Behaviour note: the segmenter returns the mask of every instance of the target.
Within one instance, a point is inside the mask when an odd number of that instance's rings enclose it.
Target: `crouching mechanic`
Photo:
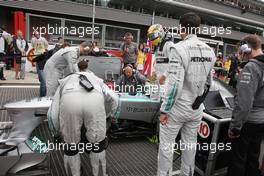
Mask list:
[[[70,75],[60,81],[60,85],[55,93],[51,108],[50,108],[48,113],[49,117],[49,124],[53,131],[60,131],[60,134],[68,147],[64,149],[64,164],[67,174],[67,175],[80,176],[80,157],[79,152],[81,152],[81,148],[76,148],[76,146],[85,146],[86,149],[93,145],[90,155],[93,176],[98,176],[101,162],[104,176],[106,176],[106,161],[105,157],[106,139],[106,118],[114,115],[118,104],[118,98],[116,94],[105,85],[101,79],[96,76],[91,72],[87,71],[88,64],[87,61],[82,61],[78,63],[80,71]],[[86,129],[86,137],[89,142],[85,144],[80,145],[81,135],[81,127],[84,125]],[[109,106],[111,110],[110,112],[106,112],[105,106]]]
[[[198,39],[196,35],[197,29],[200,25],[201,21],[200,17],[193,13],[187,13],[180,18],[180,24],[182,28],[181,35],[182,41],[174,45],[170,46],[168,54],[169,60],[169,64],[166,75],[166,81],[165,96],[160,109],[161,113],[160,118],[160,141],[158,157],[158,167],[157,176],[165,176],[172,170],[173,152],[175,139],[178,134],[179,130],[181,130],[181,143],[186,145],[186,150],[182,150],[181,165],[181,176],[189,176],[194,174],[194,166],[197,138],[197,132],[202,116],[203,109],[200,107],[201,101],[196,101],[201,99],[205,89],[211,80],[211,69],[213,68],[215,60],[215,55],[212,49],[206,44]]]

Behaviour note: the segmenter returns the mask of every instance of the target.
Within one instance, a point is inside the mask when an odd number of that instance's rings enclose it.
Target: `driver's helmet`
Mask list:
[[[150,26],[147,32],[147,34],[148,38],[152,41],[152,45],[155,46],[157,46],[162,40],[165,35],[164,29],[163,28],[161,24],[154,24]]]

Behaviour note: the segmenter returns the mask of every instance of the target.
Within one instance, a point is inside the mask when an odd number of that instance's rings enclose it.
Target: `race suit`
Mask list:
[[[79,144],[81,139],[81,129],[83,125],[86,129],[86,137],[90,144],[97,144],[105,140],[106,136],[106,117],[113,116],[118,104],[118,98],[116,94],[105,85],[101,79],[96,76],[91,72],[77,72],[67,77],[60,81],[60,85],[53,98],[52,106],[49,110],[49,114],[51,111],[51,120],[49,117],[49,124],[57,131],[59,131],[66,144]],[[67,175],[80,176],[80,156],[78,152],[73,154],[67,154],[64,150],[64,164],[67,174]],[[91,163],[93,176],[98,176],[100,163],[102,164],[103,171],[103,175],[106,176],[106,165],[105,152],[104,148],[102,152],[97,153],[92,151],[90,154],[90,161]],[[94,88],[94,89],[89,92],[82,87],[79,83],[79,78],[80,74],[85,75],[88,80],[90,81]],[[110,113],[106,112],[105,106],[110,106]],[[81,148],[79,152],[83,152]]]
[[[209,46],[198,39],[196,35],[188,35],[184,40],[170,47],[169,58],[169,66],[165,75],[167,76],[166,81],[165,96],[161,106],[160,111],[168,115],[168,121],[166,125],[160,125],[160,143],[158,157],[158,167],[157,176],[166,176],[172,167],[173,153],[173,148],[175,143],[175,139],[180,129],[181,129],[181,143],[186,144],[188,148],[182,151],[181,166],[181,176],[188,176],[193,175],[194,169],[195,150],[197,139],[197,132],[202,115],[202,106],[195,110],[192,109],[192,105],[197,97],[202,95],[207,81],[208,83],[211,79],[211,70],[213,67],[215,60],[215,55],[213,51]]]
[[[46,63],[44,68],[44,72],[46,80],[47,96],[54,96],[56,90],[59,85],[58,80],[63,78],[65,70],[67,69],[69,70],[69,74],[72,73],[77,72],[78,70],[77,64],[79,60],[80,52],[78,47],[67,47],[62,49],[61,49],[53,55],[51,57]]]

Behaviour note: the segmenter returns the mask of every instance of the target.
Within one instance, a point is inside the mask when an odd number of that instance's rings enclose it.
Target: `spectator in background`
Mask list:
[[[134,68],[136,68],[137,59],[138,49],[137,44],[133,42],[133,37],[132,33],[128,32],[127,32],[124,37],[124,42],[122,43],[120,48],[122,53],[124,65],[125,67],[128,63],[129,64],[133,65]]]
[[[8,44],[9,46],[12,42],[12,35],[7,32],[6,30],[6,26],[4,25],[3,24],[1,28],[2,32],[2,36],[4,37]]]
[[[230,69],[230,68],[232,61],[230,56],[227,56],[227,57],[224,63],[224,67],[226,70],[227,71],[231,70]]]
[[[13,47],[13,42],[12,44],[13,40],[12,35],[6,31],[6,26],[4,25],[3,24],[1,28],[2,32],[2,35],[6,42],[7,42],[7,46],[6,53],[5,55],[9,57],[6,57],[6,69],[9,70],[11,69],[13,54],[14,54]]]
[[[24,79],[25,77],[25,71],[26,57],[26,53],[28,49],[28,45],[27,41],[23,38],[23,34],[22,31],[18,30],[17,33],[17,39],[14,38],[13,43],[15,55],[16,61],[16,66],[15,70],[16,72],[15,77],[18,81],[19,77],[18,75],[19,73],[20,70],[20,79]]]
[[[35,55],[42,55],[48,48],[48,43],[46,39],[40,36],[38,32],[34,32],[33,35],[31,42],[33,48],[35,49],[34,54]],[[42,62],[36,62],[36,69],[37,71],[40,84],[40,97],[46,96],[46,82],[43,70],[44,68],[44,66],[40,63]],[[45,57],[41,57],[37,59],[41,59]]]
[[[148,47],[147,43],[144,42],[143,44],[144,48],[143,50],[145,54],[149,52],[150,48]]]
[[[217,58],[217,59],[214,66],[217,67],[223,67],[223,59],[222,54],[223,53],[219,52]]]
[[[89,54],[93,56],[99,56],[101,54],[100,49],[97,42],[96,41],[92,41],[94,42],[91,42],[90,47],[91,47],[90,52]]]
[[[43,54],[48,48],[48,44],[47,40],[43,37],[40,36],[38,32],[34,32],[33,35],[31,42],[32,46],[35,50],[34,54],[37,55]]]
[[[59,49],[61,49],[64,43],[64,39],[62,37],[58,37],[58,43],[56,43],[54,49],[53,48],[53,53],[52,54],[56,53]]]
[[[92,43],[92,48],[94,52],[99,52],[99,49],[98,42],[94,41]]]
[[[144,47],[143,43],[140,43],[138,47],[137,63],[137,70],[141,72],[139,73],[142,73],[144,66],[146,56],[144,52]]]
[[[6,80],[4,76],[4,58],[6,54],[8,46],[8,44],[6,40],[5,39],[2,34],[3,34],[3,32],[1,28],[0,30],[0,80]]]
[[[247,6],[243,4],[241,8],[241,14],[245,14],[247,12],[248,8]]]
[[[215,69],[216,75],[216,77],[219,77],[222,73],[223,71],[219,68],[223,68],[223,61],[222,54],[223,53],[219,52],[215,63],[214,67],[217,67],[219,69]]]
[[[232,56],[231,61],[231,63],[229,73],[229,79],[230,77],[229,85],[233,87],[234,88],[236,88],[237,81],[236,78],[237,69],[239,64],[238,58],[236,56]]]

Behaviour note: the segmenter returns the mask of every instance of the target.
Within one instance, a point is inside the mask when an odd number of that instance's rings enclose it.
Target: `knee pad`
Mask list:
[[[98,143],[94,143],[93,145],[92,152],[97,153],[99,153],[107,149],[107,148],[109,144],[109,139],[106,137],[104,140]]]
[[[75,144],[67,144],[65,143],[66,148],[64,148],[64,154],[68,156],[73,156],[78,154],[79,152],[78,148],[77,150],[77,145]],[[73,148],[73,145],[75,149],[71,149]]]

